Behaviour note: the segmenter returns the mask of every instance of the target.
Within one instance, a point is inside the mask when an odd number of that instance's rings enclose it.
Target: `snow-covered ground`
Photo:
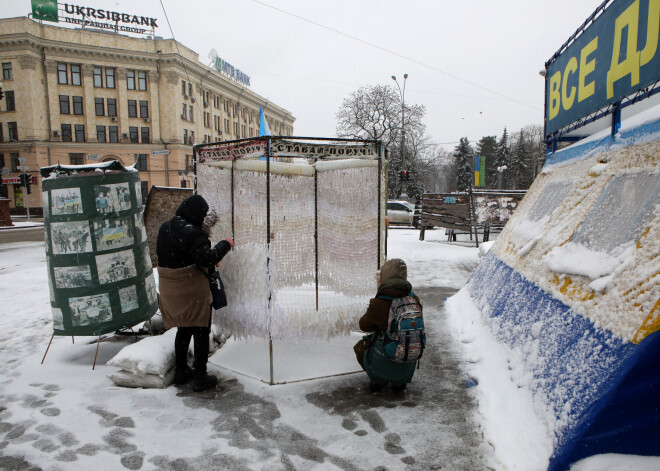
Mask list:
[[[118,387],[106,376],[118,370],[105,364],[130,342],[126,337],[110,337],[100,345],[95,371],[91,366],[96,349],[95,339],[87,337],[55,337],[44,363],[40,364],[52,332],[43,241],[0,245],[0,291],[2,302],[0,325],[0,469],[95,470],[138,469],[325,470],[398,469],[507,470],[542,471],[552,451],[552,438],[535,414],[519,361],[493,340],[465,289],[448,300],[446,313],[442,301],[464,285],[490,243],[478,250],[466,240],[458,244],[448,244],[443,229],[427,231],[424,243],[418,240],[419,232],[411,229],[389,230],[388,258],[403,258],[409,265],[409,278],[424,303],[430,341],[419,371],[404,397],[389,392],[369,393],[364,373],[274,386],[209,365],[220,380],[216,390],[194,394],[189,386],[160,389],[131,389]],[[573,471],[660,470],[659,459],[606,455],[580,462]],[[313,361],[301,356],[299,362]]]
[[[465,383],[439,307],[443,299],[464,284],[479,261],[477,248],[447,245],[443,230],[427,231],[427,241],[421,242],[415,229],[390,230],[389,257],[401,257],[408,262],[410,279],[423,298],[431,338],[435,338],[411,387],[402,398],[388,391],[370,394],[365,373],[273,386],[208,365],[220,379],[217,390],[195,394],[189,386],[160,389],[131,389],[118,387],[106,376],[118,370],[105,364],[130,342],[126,337],[112,337],[100,344],[96,369],[91,369],[97,346],[93,337],[55,337],[44,363],[40,364],[52,333],[44,244],[37,241],[0,245],[0,290],[2,302],[0,327],[0,469],[94,470],[137,469],[346,469],[479,469],[488,449],[483,447],[472,419],[474,406],[466,391]]]

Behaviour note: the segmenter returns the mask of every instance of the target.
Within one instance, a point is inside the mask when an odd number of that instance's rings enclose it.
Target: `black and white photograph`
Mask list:
[[[58,267],[54,267],[54,276],[57,289],[68,288],[90,287],[93,286],[91,271],[89,265],[80,265],[78,266]]]
[[[62,330],[64,329],[63,320],[63,315],[61,309],[52,307],[51,310],[53,322],[53,329],[56,330]]]
[[[43,191],[42,194],[42,205],[44,216],[45,218],[49,217],[49,209],[50,207],[48,197],[48,191]]]
[[[127,210],[131,208],[131,204],[129,184],[127,183],[118,183],[120,184],[98,185],[94,187],[94,192],[96,196],[95,202],[97,213],[102,214],[107,214]]]
[[[69,222],[51,223],[51,236],[52,250],[53,254],[66,254],[92,252],[91,235],[87,221],[73,221]]]
[[[79,187],[70,188],[56,189],[51,190],[51,197],[52,215],[60,215],[81,214],[83,211],[83,206],[81,196],[81,192]]]
[[[137,286],[133,285],[128,287],[119,289],[119,295],[121,306],[122,314],[136,309],[140,306],[139,305],[137,297],[137,292],[136,287]]]
[[[146,229],[144,225],[144,211],[134,215],[135,219],[135,231],[138,236],[139,242],[143,242],[147,240],[147,236]]]
[[[153,274],[149,274],[145,280],[145,289],[147,293],[148,299],[150,304],[157,302],[157,292],[154,279]]]
[[[153,268],[153,261],[152,263],[149,247],[147,243],[143,248],[143,261],[146,271],[151,272]]]
[[[133,230],[129,217],[111,220],[107,219],[93,222],[95,241],[97,251],[103,251],[128,246],[134,243]]]
[[[135,260],[132,249],[123,251],[96,256],[96,261],[99,279],[100,284],[107,284],[131,278],[137,275],[135,264]]]
[[[106,293],[83,297],[69,298],[69,303],[71,314],[72,322],[74,326],[82,326],[101,323],[112,319],[112,314],[109,295]]]
[[[142,205],[142,195],[141,182],[137,181],[139,182],[135,182],[135,187],[136,201],[138,205]]]

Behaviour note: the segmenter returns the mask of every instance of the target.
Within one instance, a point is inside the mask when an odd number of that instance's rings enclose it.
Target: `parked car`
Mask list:
[[[395,200],[388,200],[387,205],[387,217],[390,225],[402,225],[413,226],[413,221],[415,206],[407,201]]]

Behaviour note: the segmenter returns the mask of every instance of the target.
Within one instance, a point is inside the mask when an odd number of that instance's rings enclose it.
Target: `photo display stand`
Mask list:
[[[41,169],[45,240],[51,308],[53,317],[53,335],[64,336],[98,336],[124,328],[129,328],[152,317],[158,308],[157,294],[143,218],[141,186],[138,172],[131,167],[125,168],[117,160],[95,165],[45,167]]]
[[[386,254],[386,163],[384,146],[379,141],[344,139],[263,136],[258,138],[199,145],[194,147],[195,192],[203,196],[217,211],[220,220],[210,235],[213,242],[232,236],[236,245],[218,267],[227,292],[229,306],[214,312],[213,323],[232,334],[234,345],[225,345],[211,360],[224,368],[274,384],[358,372],[352,348],[359,320],[376,290],[376,275]],[[302,374],[301,358],[319,367]],[[266,369],[263,357],[267,348],[269,359]],[[277,378],[274,364],[278,361]]]

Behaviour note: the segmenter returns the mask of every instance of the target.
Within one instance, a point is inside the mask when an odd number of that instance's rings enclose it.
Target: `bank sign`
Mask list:
[[[654,83],[660,79],[660,55],[658,49],[660,14],[660,0],[614,0],[570,45],[547,63],[546,88],[545,130],[546,137],[573,123]]]
[[[56,22],[60,21],[67,23],[122,32],[145,34],[152,32],[153,28],[158,27],[156,18],[135,15],[65,3],[61,4],[63,8],[59,9],[57,0],[32,0],[32,18],[40,20]]]

